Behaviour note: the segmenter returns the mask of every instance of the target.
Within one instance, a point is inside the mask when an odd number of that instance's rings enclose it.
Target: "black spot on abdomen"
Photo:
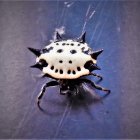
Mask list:
[[[84,66],[86,69],[89,69],[90,67],[93,63],[91,60],[89,61],[87,61]]]
[[[71,70],[67,70],[69,71],[66,73],[70,74],[71,72]]]
[[[84,54],[89,54],[90,50],[89,49],[85,51],[85,49],[84,51],[85,47],[82,47],[81,49]]]
[[[64,51],[62,49],[58,49],[57,51],[58,53],[62,53]]]
[[[77,51],[75,50],[71,50],[70,53],[73,54],[77,53]]]
[[[45,48],[41,51],[44,53],[49,53],[52,49],[53,51],[53,47],[48,47],[50,48]]]
[[[47,67],[48,65],[48,64],[44,59],[40,59],[39,62],[39,64],[43,67]]]
[[[69,63],[72,64],[72,62],[73,61],[69,60]]]
[[[59,63],[63,63],[62,59],[61,61],[60,59]]]
[[[73,69],[73,74],[77,74],[76,73]]]
[[[51,66],[51,70],[55,69],[54,68],[54,66]]]
[[[76,70],[81,71],[81,68],[79,67],[76,68],[78,69]]]
[[[58,69],[56,69],[55,71],[57,74],[58,70]]]
[[[60,74],[63,74],[63,70],[61,68],[60,70]]]

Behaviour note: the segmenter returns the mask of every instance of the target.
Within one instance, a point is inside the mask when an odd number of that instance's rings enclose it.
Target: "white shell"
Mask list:
[[[39,56],[36,61],[37,62],[41,59],[45,59],[48,64],[48,66],[43,68],[43,70],[42,70],[44,74],[48,74],[53,77],[59,79],[73,79],[78,78],[81,76],[89,74],[89,70],[84,68],[84,65],[86,62],[91,60],[95,65],[96,61],[97,60],[92,59],[92,57],[91,56],[84,53],[83,53],[81,48],[85,47],[84,51],[85,50],[92,49],[85,43],[80,43],[76,41],[71,40],[68,40],[64,41],[54,42],[44,48],[48,48],[53,47],[53,49],[49,51],[51,52],[44,53]],[[59,53],[56,51],[62,48],[63,52]],[[69,51],[74,50],[77,52],[73,54]],[[81,70],[79,71],[78,72],[77,67],[80,67]],[[68,75],[68,70],[71,70],[71,73],[69,74]],[[63,72],[63,74],[60,73],[60,70],[64,71]],[[69,63],[69,61],[72,61],[72,63]],[[51,67],[54,66],[54,67],[52,70]],[[55,72],[57,68],[58,72]],[[61,45],[64,43],[65,43],[65,45]],[[62,63],[58,62],[61,61],[62,61]],[[77,45],[80,44],[80,46]],[[75,71],[75,73],[72,72]],[[68,44],[70,45],[67,45]]]

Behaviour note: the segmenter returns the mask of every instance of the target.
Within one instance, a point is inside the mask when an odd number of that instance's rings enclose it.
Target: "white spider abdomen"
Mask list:
[[[67,40],[65,41],[55,42],[45,47],[44,52],[44,53],[39,56],[36,61],[38,62],[42,59],[46,61],[48,65],[42,69],[43,73],[48,74],[53,77],[59,79],[75,79],[81,77],[79,76],[87,75],[89,74],[89,70],[84,67],[85,63],[89,61],[92,61],[95,65],[96,61],[95,59],[92,59],[91,55],[89,55],[83,52],[83,50],[85,51],[90,49],[86,43],[80,43],[76,41],[71,40]]]

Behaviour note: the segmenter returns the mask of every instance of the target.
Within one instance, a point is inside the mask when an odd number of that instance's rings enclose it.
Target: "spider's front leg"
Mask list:
[[[40,109],[40,102],[44,94],[47,87],[56,86],[60,84],[56,81],[51,81],[43,85],[39,94],[37,98],[37,104]]]
[[[103,80],[103,77],[102,76],[95,73],[92,73],[88,74],[99,78],[101,79],[99,80]]]
[[[80,79],[81,82],[84,82],[88,83],[95,88],[99,90],[101,90],[107,92],[107,96],[111,91],[108,89],[107,89],[95,84],[95,83],[88,79]]]

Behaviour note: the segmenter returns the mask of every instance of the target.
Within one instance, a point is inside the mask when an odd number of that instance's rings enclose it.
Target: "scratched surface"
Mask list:
[[[140,102],[140,77],[139,79],[140,65],[139,61],[140,59],[140,7],[140,2],[124,1],[72,1],[68,2],[60,1],[47,1],[37,2],[39,1],[5,2],[0,1],[0,6],[0,88],[0,138],[74,138],[140,138],[140,108],[139,110]],[[45,113],[41,112],[36,106],[36,97],[38,94],[43,83],[52,79],[42,79],[36,76],[40,74],[40,70],[33,70],[28,67],[34,63],[35,58],[27,49],[27,47],[42,48],[46,44],[48,44],[53,37],[56,30],[60,30],[65,38],[74,38],[79,36],[83,30],[87,30],[86,41],[96,50],[103,48],[105,51],[100,57],[98,63],[102,70],[96,72],[103,76],[104,80],[98,84],[111,89],[112,93],[108,97],[101,101],[95,101],[95,96],[103,93],[93,89],[93,93],[81,91],[85,96],[84,100],[76,99],[69,100],[66,96],[60,95],[58,87],[48,89],[42,101],[41,105],[45,109]],[[97,81],[96,78],[91,80]]]

